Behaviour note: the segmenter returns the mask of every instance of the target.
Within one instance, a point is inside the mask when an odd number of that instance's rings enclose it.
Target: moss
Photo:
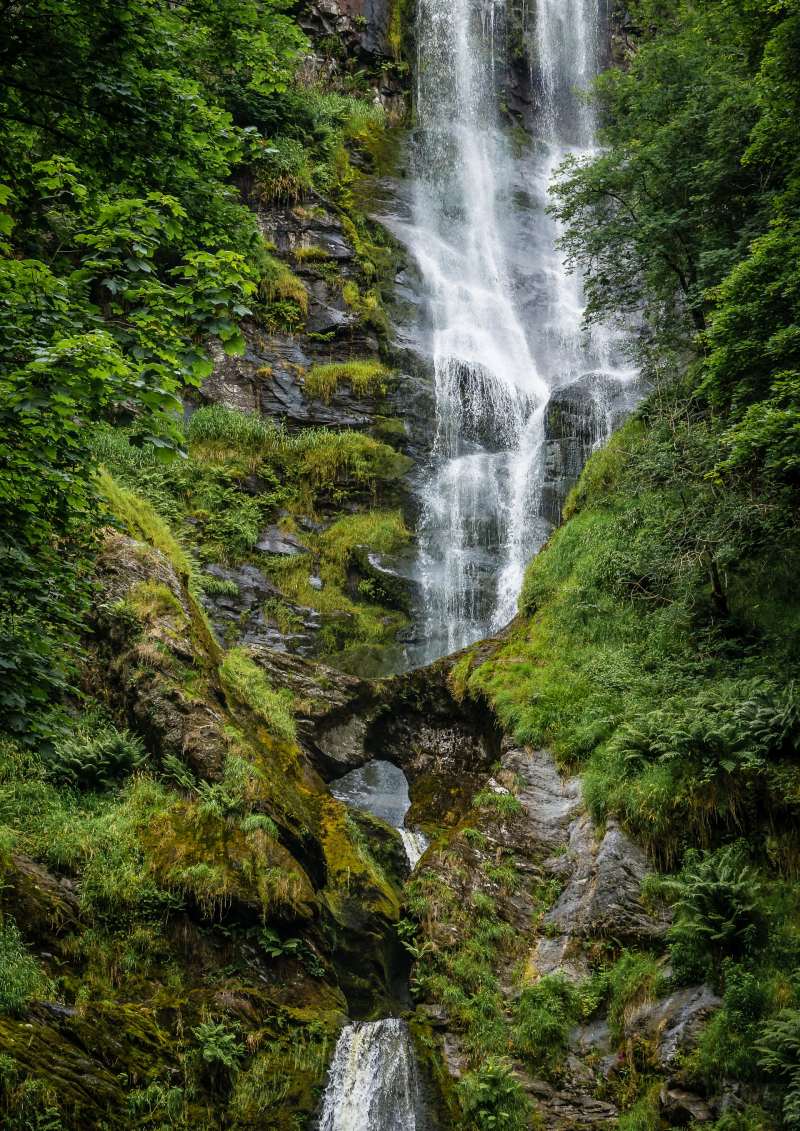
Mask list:
[[[98,476],[98,483],[113,512],[134,535],[163,553],[175,570],[179,578],[187,585],[197,584],[199,576],[196,563],[175,535],[167,522],[140,496],[115,481],[107,471],[101,470]]]
[[[310,246],[300,246],[293,249],[292,254],[296,261],[300,263],[323,263],[331,260],[331,255],[327,250],[321,247],[312,245]]]
[[[365,359],[319,365],[313,365],[306,375],[304,385],[308,394],[314,398],[329,403],[340,384],[349,385],[355,394],[371,396],[385,396],[388,390],[391,373],[381,362]]]
[[[144,838],[148,863],[159,883],[194,899],[205,914],[212,917],[224,913],[234,902],[255,909],[264,920],[270,915],[290,919],[311,917],[316,902],[311,884],[301,867],[264,827],[246,828],[243,823],[223,818],[203,807],[202,803],[178,801],[151,823]]]
[[[349,816],[346,807],[333,797],[324,798],[320,815],[320,834],[328,872],[328,882],[324,896],[337,917],[347,917],[354,908],[367,909],[391,921],[398,920],[400,903],[398,891],[388,879],[370,850],[366,839]]]

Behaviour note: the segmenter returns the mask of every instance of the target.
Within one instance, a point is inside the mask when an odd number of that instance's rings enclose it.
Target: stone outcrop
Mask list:
[[[555,527],[560,523],[563,505],[570,490],[576,482],[589,456],[623,421],[635,405],[640,391],[635,382],[616,380],[604,374],[589,373],[571,384],[554,390],[547,407],[545,418],[545,472],[540,504],[542,516]]]
[[[720,1007],[721,1001],[707,985],[698,985],[679,990],[657,1001],[642,1004],[633,1012],[626,1024],[627,1035],[645,1042],[652,1048],[655,1058],[662,1069],[673,1070],[678,1066],[682,1055],[694,1047],[703,1028],[714,1011]]]

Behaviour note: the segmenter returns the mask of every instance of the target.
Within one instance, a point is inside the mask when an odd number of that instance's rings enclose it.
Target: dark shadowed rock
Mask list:
[[[553,525],[560,524],[562,507],[570,490],[577,480],[591,452],[608,438],[634,407],[640,394],[638,386],[633,382],[619,380],[602,373],[588,373],[572,384],[553,391],[545,414],[545,474],[541,498],[542,515]]]
[[[684,1090],[676,1086],[667,1085],[661,1090],[659,1098],[662,1119],[671,1127],[682,1127],[702,1123],[711,1122],[714,1118],[711,1108],[703,1098],[695,1094]]]
[[[612,1104],[598,1099],[575,1085],[560,1090],[544,1080],[523,1081],[523,1085],[544,1120],[544,1126],[550,1131],[579,1131],[607,1124],[617,1119],[619,1112]]]
[[[219,581],[230,583],[237,588],[235,593],[203,593],[202,600],[216,636],[220,643],[230,646],[234,644],[257,644],[276,650],[306,655],[314,652],[316,634],[321,624],[321,617],[315,610],[291,603],[284,598],[279,589],[254,566],[225,567],[219,564],[211,564],[204,571]],[[292,617],[297,626],[290,631],[282,631],[274,618],[269,615],[266,602],[278,599]]]

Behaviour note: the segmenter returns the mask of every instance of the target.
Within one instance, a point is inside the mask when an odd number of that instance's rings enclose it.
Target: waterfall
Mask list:
[[[416,100],[417,125],[412,144],[413,209],[403,235],[420,269],[426,303],[428,348],[434,364],[436,429],[431,465],[421,487],[419,572],[424,622],[421,663],[455,650],[503,626],[513,617],[526,563],[545,541],[550,529],[541,506],[547,404],[552,390],[593,374],[621,380],[630,375],[615,361],[617,338],[606,330],[582,331],[583,304],[580,279],[568,273],[556,245],[558,227],[545,211],[553,173],[567,154],[589,152],[595,144],[592,112],[580,95],[598,69],[598,0],[538,0],[534,11],[523,12],[522,39],[529,54],[532,94],[537,104],[533,138],[526,144],[513,136],[500,106],[510,71],[511,20],[504,0],[418,0]]]
[[[408,1029],[404,1022],[394,1017],[376,1022],[350,1024],[342,1031],[336,1046],[323,1099],[319,1131],[423,1131],[427,1126],[418,1069]]]

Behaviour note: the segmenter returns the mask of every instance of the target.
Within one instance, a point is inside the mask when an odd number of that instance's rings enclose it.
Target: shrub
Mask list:
[[[6,916],[0,923],[0,1013],[15,1015],[22,1014],[31,1000],[52,994],[54,989],[51,983],[28,950],[14,921]]]
[[[145,762],[146,755],[142,742],[138,737],[125,730],[121,731],[111,724],[96,726],[89,721],[88,725],[78,725],[72,734],[57,741],[52,754],[47,761],[48,773],[57,781],[83,789],[98,789],[107,787],[138,769]]]
[[[528,1131],[533,1125],[531,1107],[508,1061],[497,1058],[489,1058],[479,1069],[465,1074],[456,1086],[456,1092],[465,1120],[465,1127],[479,1131],[497,1131],[500,1127],[506,1131]]]
[[[688,851],[682,872],[664,887],[673,900],[675,920],[669,932],[676,976],[693,977],[704,957],[710,958],[717,975],[724,956],[736,957],[749,952],[766,939],[767,925],[760,880],[754,868],[747,861],[747,847],[738,841],[714,852]]]
[[[550,975],[540,979],[534,984],[523,989],[516,1006],[513,1031],[514,1046],[534,1068],[552,1067],[557,1058],[566,1050],[569,1032],[579,1013],[579,1003],[575,987],[564,978],[557,975]]]

